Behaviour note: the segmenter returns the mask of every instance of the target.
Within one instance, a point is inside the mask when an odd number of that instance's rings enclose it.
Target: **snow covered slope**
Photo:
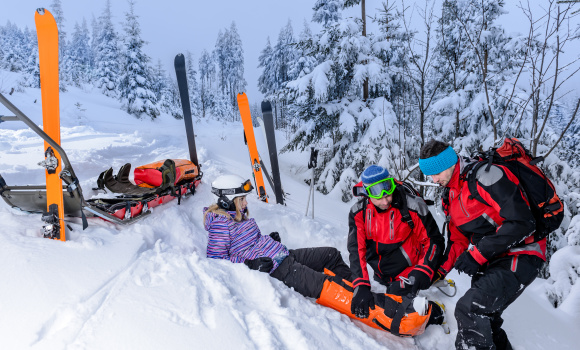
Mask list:
[[[0,349],[417,349],[452,349],[457,325],[452,316],[455,302],[469,286],[469,278],[452,272],[460,290],[455,298],[448,298],[435,289],[424,293],[430,298],[443,301],[449,309],[452,335],[445,335],[439,326],[429,327],[423,335],[414,339],[399,338],[352,321],[345,316],[316,304],[263,273],[249,270],[245,265],[205,259],[206,234],[203,228],[202,208],[215,201],[208,185],[220,174],[235,173],[250,179],[251,172],[243,140],[241,123],[224,124],[214,121],[194,122],[200,161],[205,175],[196,195],[177,205],[177,201],[153,209],[153,214],[132,226],[118,227],[98,219],[90,219],[88,230],[82,231],[79,222],[71,222],[74,231],[65,243],[39,238],[40,215],[23,213],[0,202],[0,317]],[[71,88],[66,94],[61,94],[62,141],[88,198],[99,173],[112,165],[115,170],[128,161],[135,166],[166,158],[187,158],[187,149],[183,122],[164,115],[156,121],[140,121],[122,112],[118,102],[94,92]],[[336,246],[348,260],[346,248],[348,203],[316,193],[315,220],[304,216],[308,188],[302,179],[310,176],[306,168],[308,152],[282,155],[280,159],[283,185],[290,194],[287,206],[269,205],[249,197],[250,211],[264,233],[278,231],[287,247]],[[544,280],[537,280],[505,313],[505,328],[517,349],[577,349],[580,318],[552,308],[544,294]],[[44,181],[44,171],[35,164],[42,159],[42,141],[20,123],[0,123],[0,171],[9,185],[39,184]],[[40,91],[31,89],[8,97],[11,101],[40,125]],[[277,139],[281,149],[285,136],[279,132]],[[0,114],[10,114],[2,108]]]

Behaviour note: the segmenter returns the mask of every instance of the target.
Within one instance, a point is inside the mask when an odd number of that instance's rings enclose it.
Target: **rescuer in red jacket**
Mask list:
[[[444,275],[453,268],[472,276],[471,287],[457,303],[455,311],[458,327],[456,349],[471,347],[478,349],[512,349],[506,333],[501,327],[503,321],[501,314],[537,276],[545,258],[546,238],[536,241],[533,234],[536,228],[535,221],[527,200],[519,185],[519,179],[503,165],[491,165],[488,171],[484,165],[474,174],[467,174],[472,160],[460,158],[447,143],[431,140],[421,148],[419,165],[425,175],[430,175],[434,182],[445,188],[442,200],[449,227],[449,239],[439,272]],[[488,205],[474,198],[468,187],[467,175],[475,176],[478,193]]]
[[[372,267],[376,280],[387,286],[387,293],[403,296],[414,296],[419,290],[429,288],[436,275],[444,248],[444,239],[424,201],[409,185],[396,181],[386,169],[376,165],[372,165],[365,169],[361,176],[362,181],[353,188],[353,194],[363,197],[350,209],[348,244],[354,291],[351,308],[353,313],[364,318],[374,306],[367,263]]]

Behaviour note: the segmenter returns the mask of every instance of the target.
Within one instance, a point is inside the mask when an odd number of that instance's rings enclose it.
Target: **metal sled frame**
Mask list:
[[[0,123],[10,121],[22,121],[62,156],[62,170],[60,176],[64,183],[63,188],[64,208],[66,216],[82,217],[85,210],[95,216],[120,225],[128,225],[140,220],[152,212],[148,208],[164,203],[169,195],[159,195],[155,197],[135,201],[130,196],[107,200],[116,200],[122,202],[133,203],[140,207],[140,212],[137,216],[131,217],[133,207],[129,204],[120,215],[114,215],[99,207],[96,200],[85,200],[76,175],[64,149],[50,137],[37,125],[0,93],[0,102],[15,115],[13,116],[0,116]],[[46,186],[0,186],[0,195],[8,205],[33,213],[43,213],[46,208]],[[201,175],[194,180],[192,185],[194,189],[201,180]],[[151,202],[155,202],[155,205],[147,205]],[[3,181],[0,175],[0,181]]]

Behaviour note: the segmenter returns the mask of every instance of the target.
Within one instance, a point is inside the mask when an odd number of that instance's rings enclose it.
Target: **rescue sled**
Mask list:
[[[104,171],[99,177],[96,188],[114,193],[114,197],[108,197],[85,199],[78,179],[64,149],[0,93],[0,102],[15,116],[0,116],[0,122],[13,121],[22,121],[53,148],[62,158],[62,170],[59,175],[63,182],[64,214],[70,217],[82,217],[84,229],[88,226],[86,217],[98,217],[116,224],[125,225],[131,224],[145,217],[151,213],[150,209],[177,198],[179,203],[185,197],[193,195],[203,176],[199,165],[189,160],[169,159],[138,167],[135,172],[136,185],[129,181],[131,165],[126,163],[115,176],[112,169]],[[0,195],[7,204],[27,212],[46,214],[46,185],[20,186],[8,186],[0,174]]]

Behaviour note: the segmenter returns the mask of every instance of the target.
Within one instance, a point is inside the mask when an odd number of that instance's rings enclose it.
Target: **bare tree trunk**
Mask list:
[[[442,43],[444,47],[445,53],[445,58],[449,67],[450,72],[452,73],[453,90],[456,94],[458,92],[460,83],[458,82],[457,71],[457,67],[459,66],[458,57],[458,53],[459,49],[455,48],[456,51],[452,54],[450,54],[450,49],[448,48],[447,41],[445,35],[444,23],[442,21],[441,23]],[[460,114],[459,110],[455,110],[455,137],[451,139],[453,140],[459,136],[460,126]]]
[[[560,17],[561,13],[560,11],[560,7],[558,7],[558,11],[556,19],[556,41],[557,41],[555,53],[555,63],[556,61],[555,70],[555,74],[554,72],[552,91],[550,100],[549,105],[545,114],[544,120],[540,129],[536,135],[532,135],[533,140],[533,144],[532,155],[536,156],[537,150],[537,146],[539,142],[549,116],[551,109],[553,105],[554,98],[557,87],[557,83],[559,70],[559,54],[561,49],[560,44],[560,38],[559,34],[560,24]]]
[[[278,125],[275,126],[275,129],[279,128],[283,128],[284,122],[284,101],[282,100],[280,100],[280,116],[279,120]]]
[[[459,137],[459,133],[460,127],[459,129],[460,123],[460,114],[458,110],[455,111],[456,117],[455,134],[455,138]]]
[[[430,5],[430,1],[426,1],[425,6],[421,15],[424,22],[426,37],[424,43],[420,45],[422,52],[421,58],[412,60],[412,66],[406,66],[407,74],[411,82],[413,93],[417,101],[420,129],[420,146],[424,145],[425,141],[425,133],[424,126],[426,117],[426,113],[429,109],[444,79],[440,77],[436,84],[431,88],[428,84],[428,78],[433,72],[432,58],[430,54],[431,46],[430,47],[431,31],[433,20],[433,12],[434,2]],[[407,43],[409,57],[418,57],[409,39]],[[410,32],[407,21],[405,18],[405,12],[403,9],[403,24],[407,32]],[[426,179],[422,172],[419,176],[421,183]],[[420,194],[425,195],[425,188],[421,185]]]
[[[491,107],[490,103],[489,90],[487,83],[488,54],[488,50],[486,46],[484,46],[483,57],[476,44],[473,40],[467,27],[464,19],[459,15],[457,11],[453,11],[454,15],[457,20],[462,26],[466,34],[467,38],[474,50],[476,54],[481,71],[482,75],[482,80],[486,97],[487,106],[488,112],[490,116],[493,130],[494,138],[494,144],[497,138],[497,127]],[[485,26],[481,29],[487,29],[487,25],[485,22],[485,8],[482,8]],[[479,34],[481,37],[481,32]]]
[[[362,18],[362,26],[363,24],[362,34],[365,38],[366,36],[366,21],[365,4],[365,0],[361,0]],[[369,82],[368,77],[364,79],[363,88],[363,101],[367,101],[369,97]],[[365,63],[367,62],[366,60]]]

